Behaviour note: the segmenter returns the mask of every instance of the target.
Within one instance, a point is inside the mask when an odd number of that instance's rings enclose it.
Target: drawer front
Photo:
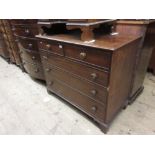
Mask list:
[[[16,27],[12,28],[12,29],[14,33],[14,35],[21,36],[29,37],[33,37],[38,34],[38,29],[37,28],[23,27]]]
[[[30,50],[26,51],[28,50],[23,50],[20,52],[22,59],[26,60],[26,61],[37,65],[41,65],[41,61],[39,53],[34,51],[28,51]]]
[[[5,58],[7,59],[10,58],[8,50],[3,48],[0,48],[0,55]]]
[[[34,78],[40,79],[42,80],[46,79],[44,77],[43,69],[42,66],[36,65],[31,64],[23,60],[23,64],[25,69],[30,75],[31,76]]]
[[[78,77],[72,74],[54,66],[49,66],[49,64],[44,63],[44,67],[46,76],[49,81],[51,77],[55,77],[55,79],[57,79],[61,81],[67,85],[68,85],[73,88],[77,90],[83,94],[87,96],[96,101],[100,102],[102,104],[106,104],[107,98],[108,92],[107,94],[107,89],[101,86],[95,84],[91,82],[89,82]]]
[[[20,45],[24,48],[30,50],[38,51],[38,49],[37,40],[35,39],[25,38],[21,38],[20,36],[19,41]]]
[[[5,57],[4,50],[3,48],[0,48],[0,56],[1,56]]]
[[[4,26],[1,26],[0,28],[2,33],[6,33],[5,32]]]
[[[6,48],[6,45],[3,39],[0,39],[0,48]]]
[[[62,45],[57,43],[52,43],[52,45],[50,41],[40,41],[39,44],[39,49],[47,51],[51,53],[59,55],[64,56],[63,47]]]
[[[4,39],[7,40],[8,40],[8,38],[6,34],[3,34]]]
[[[15,40],[13,36],[11,35],[7,35],[8,39],[10,42],[14,42]]]
[[[97,119],[98,120],[104,122],[105,112],[105,107],[102,105],[101,105],[93,100],[84,95],[81,94],[70,87],[69,87],[63,83],[53,78],[50,82],[49,80],[48,83],[52,82],[51,83],[51,85],[48,85],[48,89],[71,103],[71,104],[75,106],[81,110],[86,113],[90,116]]]
[[[76,46],[72,46],[64,45],[65,56],[78,61],[82,61],[82,62],[90,64],[96,66],[101,67],[107,69],[111,68],[110,67],[111,61],[111,53],[109,53],[105,51],[97,49],[81,47]]]
[[[104,86],[107,87],[109,83],[109,73],[92,67],[87,65],[82,64],[77,62],[75,62],[64,57],[54,55],[47,52],[42,52],[40,51],[42,61],[53,65],[63,69],[70,72],[74,74],[90,81]]]
[[[11,22],[11,24],[32,24],[37,23],[37,19],[12,19]]]

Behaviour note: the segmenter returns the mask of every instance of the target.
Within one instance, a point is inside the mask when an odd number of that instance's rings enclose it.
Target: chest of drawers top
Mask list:
[[[32,24],[36,23],[36,25],[38,20],[36,19],[11,19],[10,21],[12,25],[17,25],[28,24]]]
[[[40,35],[36,35],[36,39],[37,38],[40,40],[48,41],[52,43],[57,42],[58,44],[60,43],[64,45],[67,44],[77,45],[78,46],[97,49],[106,50],[107,52],[114,51],[132,42],[133,41],[137,40],[137,39],[141,38],[141,35],[137,36],[129,36],[117,34],[115,35],[108,35],[96,36],[94,41],[89,42],[85,42],[80,40],[80,36],[76,35],[58,34],[59,35],[46,36]]]

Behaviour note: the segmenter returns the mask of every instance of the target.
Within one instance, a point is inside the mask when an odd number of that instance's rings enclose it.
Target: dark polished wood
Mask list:
[[[82,77],[87,80],[91,82],[94,82],[100,85],[107,87],[109,83],[109,72],[99,68],[95,68],[95,67],[78,62],[74,61],[75,60],[68,59],[64,57],[63,58],[59,56],[55,55],[54,57],[51,53],[41,50],[40,51],[41,57],[43,61],[44,62],[45,62],[63,69],[67,71],[69,71],[73,74],[77,76]]]
[[[13,63],[14,63],[22,68],[23,67],[22,64],[21,58],[19,53],[19,49],[17,44],[16,39],[13,34],[12,29],[10,22],[10,20],[2,20],[2,22],[4,26],[6,38],[7,43],[10,50],[9,49],[10,53],[10,58],[12,62]]]
[[[41,62],[40,54],[39,56],[38,51],[36,51],[38,52],[24,49],[21,49],[20,52],[20,54],[23,60],[27,60],[26,61],[36,65],[41,65],[40,61]]]
[[[76,35],[74,34],[66,34],[44,35],[37,35],[40,54],[44,69],[47,86],[48,91],[50,91],[65,99],[67,101],[91,117],[100,124],[100,128],[104,131],[106,131],[117,113],[128,104],[129,95],[133,72],[136,60],[136,56],[141,38],[140,36],[136,36],[115,35],[111,34],[107,35],[95,35],[95,41],[90,43],[81,40],[80,35]]]
[[[97,101],[101,103],[101,104],[105,104],[107,100],[107,96],[108,92],[107,93],[107,88],[100,86],[102,85],[97,85],[96,83],[87,81],[88,80],[83,79],[83,77],[80,77],[75,75],[70,72],[59,68],[53,65],[50,65],[44,62],[43,61],[44,65],[45,72],[47,79],[48,77],[50,82],[50,78],[53,77],[59,80],[68,85],[74,89],[75,89],[82,93],[91,98],[95,101]]]
[[[4,27],[1,19],[0,22],[0,56],[1,56],[9,62],[10,60],[9,52],[7,46],[4,36]]]
[[[2,36],[2,33],[0,33],[0,37],[1,35],[0,40],[0,56],[1,56],[6,59],[9,60],[10,56],[9,58],[9,53],[6,46],[5,42]]]
[[[14,35],[18,36],[33,37],[38,34],[38,30],[37,25],[32,25],[26,24],[28,25],[25,24],[23,25],[17,25],[12,27],[13,33],[14,31]]]
[[[143,90],[143,84],[146,73],[150,58],[152,52],[155,46],[155,41],[154,43],[155,37],[155,20],[119,20],[117,23],[116,27],[116,31],[120,33],[121,34],[127,35],[131,35],[135,36],[142,35],[141,43],[139,47],[139,52],[138,52],[136,57],[137,57],[135,68],[135,73],[134,71],[133,78],[131,87],[130,98],[130,103],[131,103],[140,95]]]
[[[38,51],[38,47],[37,40],[36,38],[31,38],[18,36],[18,39],[20,44],[22,48],[29,50]]]
[[[36,19],[11,19],[11,23],[12,25],[16,25],[29,24],[36,24],[38,20]]]
[[[149,65],[148,69],[149,67],[149,69],[153,74],[154,76],[155,74],[155,48],[154,48],[152,53]]]
[[[18,19],[13,19],[12,21],[11,19],[12,29],[14,35],[17,39],[19,50],[20,48],[20,56],[21,56],[25,71],[32,77],[38,79],[44,80],[44,74],[41,61],[39,52],[38,51],[38,47],[37,40],[35,37],[36,34],[38,34],[38,30],[37,23],[38,20],[34,19],[22,19],[16,20]]]
[[[27,72],[27,73],[31,75],[31,77],[39,79],[42,79],[40,80],[44,79],[44,75],[41,73],[43,73],[43,69],[42,66],[37,65],[33,64],[30,63],[24,60],[23,59],[23,64],[25,69]]]

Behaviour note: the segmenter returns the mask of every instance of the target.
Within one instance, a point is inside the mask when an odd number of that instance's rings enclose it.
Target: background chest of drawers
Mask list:
[[[2,32],[0,32],[0,56],[1,56],[7,60],[8,62],[9,60],[9,53],[6,46],[3,36]]]
[[[48,91],[56,94],[70,103],[85,113],[99,123],[100,126],[103,131],[106,132],[110,123],[118,112],[125,106],[128,104],[128,97],[130,90],[130,85],[132,78],[133,70],[135,63],[136,55],[138,46],[140,41],[140,37],[115,36],[109,35],[102,36],[95,38],[95,43],[87,43],[80,40],[77,36],[69,34],[60,34],[56,35],[37,35],[39,48],[45,74],[45,77]]]
[[[34,78],[44,80],[44,75],[42,66],[40,56],[38,50],[37,40],[34,36],[38,34],[37,20],[32,20],[26,19],[28,20],[24,20],[20,19],[22,20],[11,20],[12,29],[18,41],[18,45],[20,49],[20,55],[22,59],[23,65],[27,73],[29,73],[30,76]]]
[[[137,53],[137,57],[135,69],[133,77],[131,90],[130,97],[130,103],[132,103],[143,90],[143,84],[147,69],[151,55],[152,52],[155,47],[155,20],[118,20],[116,26],[116,31],[120,33],[120,34],[129,35],[133,35],[135,36],[142,35],[141,43],[139,47],[139,52]]]
[[[1,19],[0,21],[0,54],[3,58],[9,62],[10,62],[10,55],[11,53],[9,44],[5,29],[4,25]],[[11,57],[12,59],[12,61],[14,61],[13,57]]]
[[[22,68],[22,63],[21,58],[19,53],[19,49],[14,36],[12,30],[10,22],[10,20],[1,20],[4,26],[4,33],[8,47],[9,52],[10,56],[10,60],[12,64],[13,63]]]

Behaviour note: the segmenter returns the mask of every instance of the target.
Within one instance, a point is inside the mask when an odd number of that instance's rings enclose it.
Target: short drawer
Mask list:
[[[37,40],[35,39],[26,38],[18,37],[19,38],[19,42],[22,47],[26,49],[31,50],[38,51],[38,49]]]
[[[41,65],[41,63],[40,54],[38,52],[27,50],[22,50],[21,49],[20,54],[22,58],[23,59],[27,61],[28,62],[33,63],[31,64]]]
[[[27,62],[23,60],[23,65],[25,69],[27,72],[28,74],[29,72],[30,76],[32,76],[34,78],[44,80],[45,79],[44,76],[43,70],[42,66],[32,64]]]
[[[63,98],[79,109],[87,114],[92,117],[99,121],[100,121],[104,122],[105,114],[105,107],[102,105],[98,103],[84,95],[83,95],[70,87],[53,78],[51,81],[46,81],[51,84],[49,85],[48,86],[48,90],[52,91],[54,93]]]
[[[63,56],[64,54],[63,49],[63,45],[56,43],[52,43],[49,41],[41,41],[37,44],[39,44],[39,49],[47,51],[54,54],[61,55]]]
[[[73,88],[77,90],[96,101],[100,102],[102,104],[106,104],[107,100],[108,93],[106,88],[103,87],[99,85],[97,85],[91,82],[89,82],[86,80],[82,79],[79,77],[69,72],[63,70],[54,66],[50,66],[49,64],[43,63],[46,77],[49,81],[51,78],[52,77],[54,77],[59,80],[63,82]]]
[[[74,61],[71,60],[64,57],[59,56],[51,54],[52,53],[44,52],[40,51],[40,53],[42,61],[58,67],[70,72],[87,80],[104,86],[107,87],[109,83],[109,72],[99,69],[95,68],[91,66]]]
[[[21,26],[16,27],[18,26],[14,27],[13,26],[12,30],[14,33],[14,35],[19,36],[32,37],[36,37],[34,36],[38,34],[38,28],[37,27],[35,28],[36,27],[32,28],[31,28],[27,26],[23,26],[25,27]]]
[[[65,45],[64,44],[64,48],[65,56],[72,59],[86,63],[96,66],[101,67],[107,69],[111,68],[110,67],[111,61],[111,53],[107,51],[98,49],[83,47],[78,46],[74,46],[70,45],[71,46]]]

